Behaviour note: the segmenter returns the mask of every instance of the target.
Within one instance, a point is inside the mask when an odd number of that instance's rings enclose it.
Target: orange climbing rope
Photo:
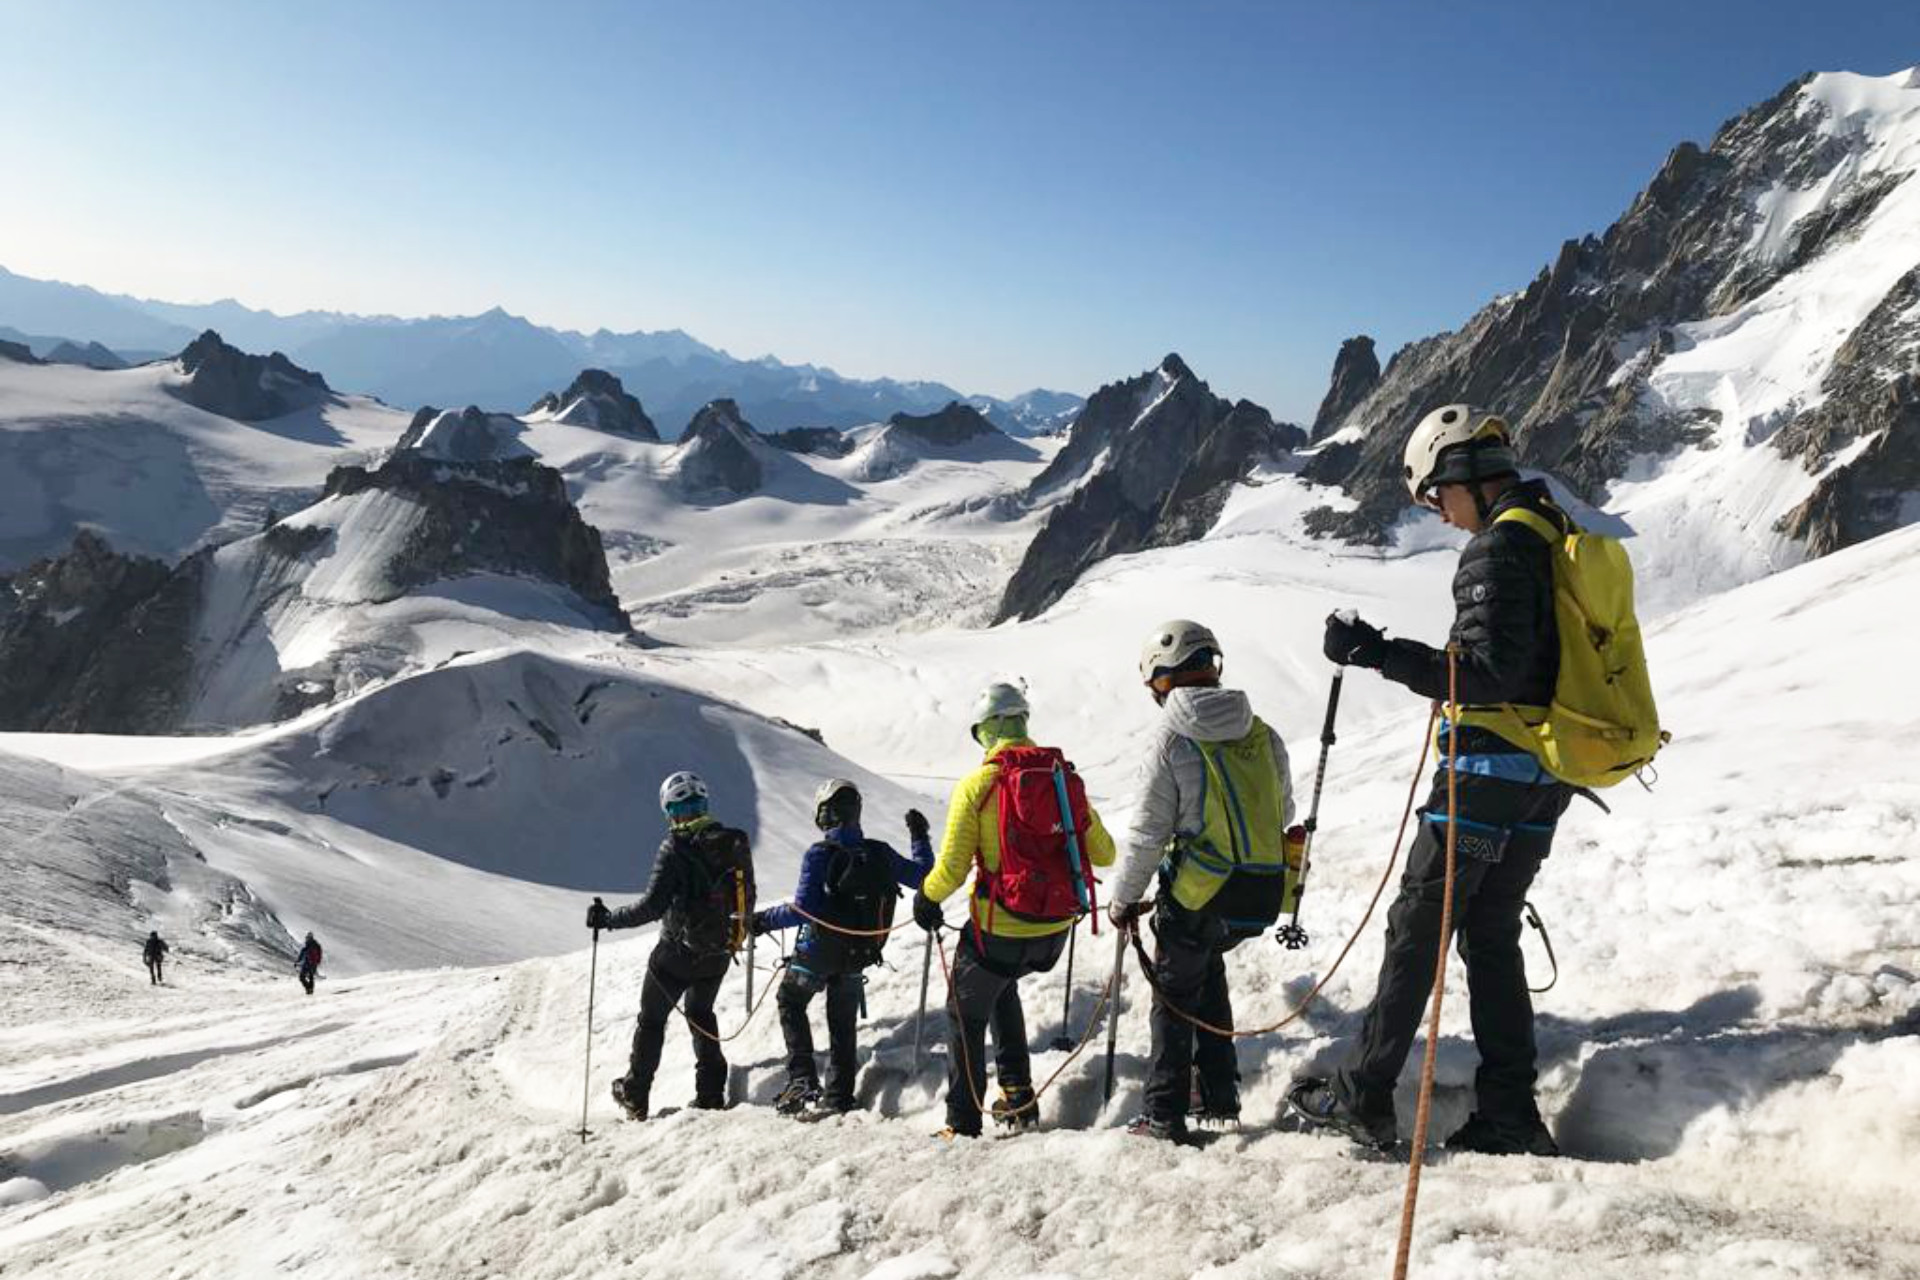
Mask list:
[[[1448,761],[1447,778],[1448,812],[1442,914],[1426,1044],[1423,1058],[1415,1119],[1393,1276],[1394,1280],[1405,1280],[1408,1270],[1420,1180],[1429,1121],[1452,923],[1452,911],[1456,873],[1457,793],[1457,652],[1451,643],[1447,649],[1448,671]]]
[[[1130,929],[1134,951],[1144,977],[1165,1009],[1192,1026],[1219,1036],[1238,1039],[1266,1035],[1280,1030],[1303,1016],[1337,972],[1367,927],[1390,881],[1404,843],[1407,828],[1425,769],[1434,727],[1439,713],[1436,705],[1423,732],[1421,753],[1408,792],[1402,816],[1389,859],[1364,914],[1329,968],[1314,984],[1298,1006],[1277,1021],[1264,1027],[1240,1030],[1219,1027],[1180,1008],[1170,1000],[1159,985],[1137,928]]]

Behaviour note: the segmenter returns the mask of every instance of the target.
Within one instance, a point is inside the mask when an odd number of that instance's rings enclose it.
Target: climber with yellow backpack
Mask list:
[[[1151,1022],[1153,1059],[1142,1112],[1127,1128],[1132,1135],[1184,1143],[1196,1086],[1202,1122],[1234,1123],[1240,1114],[1238,1070],[1233,1040],[1213,1029],[1234,1025],[1223,957],[1241,942],[1270,928],[1298,891],[1304,830],[1291,829],[1294,807],[1287,751],[1280,736],[1256,716],[1245,693],[1220,686],[1224,654],[1213,632],[1197,622],[1174,619],[1150,632],[1138,663],[1142,682],[1164,711],[1142,763],[1126,856],[1111,894],[1109,914],[1116,927],[1129,928],[1151,909],[1155,942]],[[1157,898],[1144,899],[1157,877]]]
[[[1331,1077],[1298,1079],[1289,1093],[1290,1110],[1306,1126],[1330,1128],[1364,1144],[1388,1147],[1398,1139],[1393,1094],[1433,983],[1444,896],[1450,759],[1457,795],[1453,819],[1458,862],[1451,910],[1469,983],[1473,1032],[1480,1055],[1473,1113],[1447,1140],[1447,1148],[1495,1154],[1555,1155],[1559,1149],[1536,1107],[1533,1014],[1520,942],[1527,891],[1551,847],[1558,820],[1577,791],[1616,784],[1647,766],[1663,741],[1633,609],[1631,566],[1617,541],[1581,530],[1554,502],[1544,482],[1520,479],[1511,431],[1501,416],[1463,403],[1435,409],[1416,426],[1405,451],[1405,480],[1414,501],[1470,535],[1452,580],[1456,614],[1449,638],[1460,706],[1457,721],[1441,718],[1436,746],[1441,761],[1389,920],[1378,986],[1356,1041]],[[1409,639],[1390,639],[1352,613],[1337,612],[1326,623],[1324,653],[1333,662],[1373,669],[1426,699],[1443,700],[1449,693],[1449,653]]]

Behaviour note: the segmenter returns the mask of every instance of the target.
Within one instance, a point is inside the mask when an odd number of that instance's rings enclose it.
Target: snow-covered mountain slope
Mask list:
[[[1644,601],[1656,614],[1920,518],[1920,170],[1920,67],[1879,78],[1840,73],[1809,76],[1725,124],[1707,149],[1682,143],[1646,190],[1603,236],[1568,241],[1555,263],[1525,288],[1492,301],[1458,330],[1408,345],[1348,413],[1310,468],[1316,479],[1340,481],[1360,500],[1355,511],[1321,518],[1319,527],[1371,539],[1386,538],[1405,507],[1399,471],[1405,438],[1426,410],[1449,401],[1472,400],[1503,410],[1519,429],[1522,460],[1555,472],[1637,528],[1648,558],[1691,565]]]
[[[405,415],[362,397],[333,397],[266,421],[243,422],[197,408],[174,393],[188,378],[171,361],[112,372],[67,365],[34,366],[0,360],[0,571],[64,550],[82,525],[98,530],[119,551],[174,560],[196,548],[259,530],[270,511],[282,514],[313,501],[331,469],[391,446],[407,425]]]
[[[910,1074],[918,935],[897,941],[867,990],[861,1115],[800,1128],[771,1114],[784,1056],[768,1009],[728,1046],[737,1111],[620,1123],[603,1093],[624,1052],[648,940],[600,947],[588,1142],[578,1139],[587,954],[496,969],[339,980],[310,1001],[257,979],[178,970],[172,990],[137,986],[135,956],[78,951],[42,930],[16,934],[34,965],[12,981],[23,1015],[0,1036],[0,1147],[6,1166],[0,1247],[23,1272],[50,1277],[173,1270],[235,1275],[254,1259],[281,1273],[566,1276],[645,1269],[648,1275],[1370,1275],[1390,1262],[1404,1170],[1352,1158],[1335,1140],[1267,1131],[1287,1079],[1353,1030],[1380,954],[1377,920],[1303,1025],[1239,1045],[1249,1130],[1195,1152],[1124,1138],[1116,1129],[1137,1105],[1149,1047],[1141,982],[1123,988],[1117,1096],[1101,1106],[1097,1050],[1070,1066],[1043,1104],[1047,1130],[1009,1143],[936,1144],[943,1050]],[[1666,718],[1678,733],[1652,795],[1618,790],[1614,817],[1578,807],[1534,895],[1553,931],[1562,977],[1541,1003],[1542,1102],[1569,1159],[1435,1157],[1423,1182],[1415,1273],[1867,1277],[1916,1274],[1920,1247],[1907,1202],[1920,1153],[1920,989],[1910,906],[1920,888],[1920,787],[1892,745],[1920,729],[1920,689],[1885,679],[1879,618],[1916,588],[1920,534],[1907,530],[1668,617],[1650,637]],[[1227,959],[1241,1026],[1259,1026],[1287,1010],[1355,926],[1382,867],[1426,715],[1404,696],[1391,716],[1347,724],[1333,757],[1304,955],[1256,939]],[[1464,1115],[1474,1062],[1464,999],[1455,994],[1443,1025],[1435,1125],[1443,1131]],[[1093,1014],[1107,950],[1086,938],[1068,1021],[1078,1035]],[[1038,1042],[1054,1033],[1066,973],[1026,983],[1030,1030]],[[669,1107],[691,1095],[692,1054],[675,1027],[655,1099]],[[741,1025],[743,977],[722,990],[723,1028]],[[1421,554],[1399,567],[1444,578],[1444,557]],[[1353,694],[1379,708],[1378,681],[1356,672]],[[1066,1055],[1038,1053],[1042,1080]]]
[[[0,734],[0,819],[11,833],[0,860],[25,893],[0,915],[0,929],[26,924],[137,944],[147,909],[184,942],[244,928],[276,949],[311,927],[329,941],[329,966],[343,973],[447,963],[487,963],[562,950],[574,944],[588,894],[632,892],[643,884],[662,830],[654,789],[667,772],[692,767],[711,782],[717,814],[748,832],[772,894],[789,885],[812,834],[812,790],[827,777],[852,777],[870,798],[877,834],[901,841],[897,815],[930,799],[877,777],[796,730],[715,699],[606,668],[521,651],[461,658],[270,731],[236,739],[110,739],[56,735]],[[49,758],[66,772],[19,758],[19,752]]]

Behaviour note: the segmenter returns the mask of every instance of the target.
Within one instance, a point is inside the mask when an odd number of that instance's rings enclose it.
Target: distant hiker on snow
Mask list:
[[[163,983],[162,969],[165,956],[170,948],[156,931],[151,931],[143,946],[143,958],[150,975],[150,984],[159,985]]]
[[[691,772],[676,772],[662,782],[658,799],[670,829],[656,852],[647,888],[639,902],[612,912],[597,901],[588,911],[587,926],[594,930],[638,927],[663,921],[659,939],[649,957],[628,1073],[612,1085],[613,1096],[631,1118],[643,1120],[648,1117],[650,1089],[660,1061],[667,1021],[678,1003],[690,1026],[696,1061],[694,1109],[724,1109],[727,1065],[719,1040],[714,1004],[731,960],[744,942],[756,899],[750,847],[745,832],[721,825],[708,814],[709,792],[703,780]]]
[[[1079,916],[1094,910],[1091,867],[1112,865],[1115,844],[1086,799],[1083,783],[1059,751],[1035,746],[1028,736],[1029,705],[1021,688],[996,682],[980,694],[971,721],[972,738],[987,752],[982,766],[959,782],[951,795],[942,849],[913,904],[916,922],[930,931],[943,925],[940,903],[960,889],[977,867],[968,915],[952,964],[948,1035],[947,1137],[979,1137],[982,1125],[980,1102],[986,1091],[985,1036],[991,1022],[1001,1095],[992,1108],[996,1122],[1022,1128],[1038,1124],[1024,1015],[1017,984],[1020,977],[1053,969]]]
[[[831,778],[815,792],[815,823],[824,836],[803,855],[794,900],[754,914],[751,925],[756,936],[799,926],[799,939],[777,994],[780,1022],[788,1053],[788,1081],[774,1104],[782,1114],[846,1112],[855,1109],[856,1019],[863,1001],[864,970],[880,962],[886,938],[838,933],[813,921],[860,932],[889,929],[901,888],[918,889],[933,862],[927,820],[915,809],[906,814],[913,857],[903,857],[887,844],[865,837],[861,828],[862,797],[853,782]],[[810,1000],[825,990],[829,1057],[824,1098],[821,1093],[808,1014]]]
[[[1266,931],[1285,907],[1289,884],[1289,830],[1295,809],[1287,753],[1280,736],[1256,717],[1244,692],[1219,687],[1223,656],[1213,632],[1194,621],[1167,621],[1147,638],[1139,663],[1140,677],[1165,713],[1151,740],[1140,776],[1128,851],[1112,892],[1109,914],[1116,927],[1127,928],[1150,910],[1156,941],[1152,974],[1156,991],[1151,1014],[1153,1065],[1146,1089],[1144,1113],[1130,1124],[1129,1134],[1184,1141],[1196,1074],[1202,1119],[1231,1124],[1240,1116],[1239,1075],[1232,1038],[1193,1026],[1181,1013],[1229,1030],[1234,1025],[1223,956],[1243,940]],[[1297,871],[1300,833],[1294,835],[1292,870]],[[1158,898],[1142,901],[1157,877]]]
[[[313,995],[317,974],[323,958],[323,950],[313,933],[309,930],[296,960],[296,971],[299,980],[307,995]]]
[[[1574,793],[1530,752],[1491,727],[1516,707],[1543,714],[1555,697],[1561,650],[1556,621],[1554,545],[1531,521],[1562,535],[1572,526],[1540,481],[1521,482],[1507,423],[1497,415],[1465,405],[1450,405],[1423,418],[1406,448],[1406,479],[1415,503],[1437,509],[1447,523],[1471,534],[1452,580],[1457,612],[1450,634],[1463,713],[1457,726],[1442,720],[1437,745],[1441,761],[1388,923],[1378,987],[1357,1039],[1332,1078],[1297,1080],[1288,1096],[1294,1112],[1308,1124],[1332,1128],[1363,1144],[1389,1146],[1398,1138],[1393,1093],[1432,987],[1441,924],[1448,815],[1447,750],[1457,751],[1457,866],[1453,915],[1469,982],[1473,1033],[1480,1055],[1474,1112],[1446,1142],[1448,1149],[1498,1154],[1559,1154],[1535,1102],[1536,1056],[1532,1009],[1520,943],[1525,896],[1552,843],[1557,823]],[[1427,700],[1449,696],[1447,652],[1407,639],[1390,639],[1355,615],[1335,613],[1326,622],[1324,653],[1334,662],[1372,668]]]

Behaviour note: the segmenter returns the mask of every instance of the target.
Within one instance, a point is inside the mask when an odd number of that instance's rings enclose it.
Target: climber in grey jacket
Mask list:
[[[1219,687],[1223,654],[1213,632],[1193,621],[1175,620],[1153,631],[1143,649],[1139,673],[1164,712],[1139,776],[1134,819],[1108,909],[1114,923],[1125,929],[1151,909],[1155,939],[1152,1027],[1154,1062],[1145,1095],[1145,1112],[1129,1126],[1129,1133],[1176,1141],[1184,1139],[1196,1065],[1202,1118],[1229,1123],[1239,1116],[1238,1071],[1231,1038],[1194,1027],[1171,1007],[1224,1029],[1233,1025],[1223,957],[1245,937],[1259,933],[1277,917],[1284,888],[1285,837],[1295,815],[1288,758],[1282,738],[1256,718],[1244,692]],[[1144,900],[1158,878],[1157,902]]]

